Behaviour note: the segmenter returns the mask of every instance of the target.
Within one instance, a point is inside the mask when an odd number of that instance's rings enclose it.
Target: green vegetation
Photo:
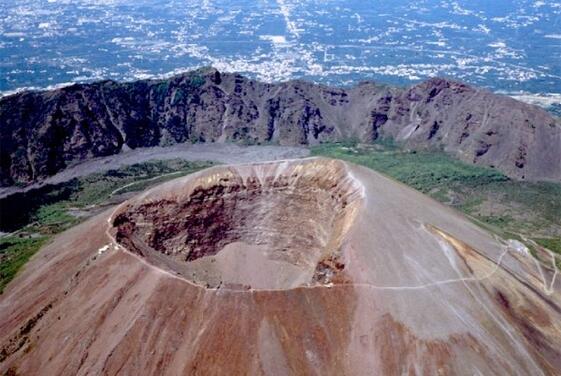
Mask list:
[[[46,234],[55,234],[64,230],[70,227],[78,222],[77,218],[69,214],[68,215],[66,202],[61,202],[40,207],[33,217],[37,225],[40,232]]]
[[[0,238],[0,295],[9,281],[13,279],[17,272],[44,243],[49,238],[45,236],[33,237],[27,237],[9,236],[7,237]]]
[[[470,165],[454,159],[442,152],[432,151],[408,151],[401,149],[390,141],[372,145],[332,144],[324,144],[313,148],[312,153],[318,155],[323,155],[350,161],[354,163],[366,166],[390,176],[422,192],[444,197],[446,195],[440,190],[455,186],[465,186],[476,187],[492,183],[508,181],[508,178],[496,170]]]
[[[546,248],[554,252],[561,254],[561,238],[553,239],[555,238],[534,238],[536,239],[532,239],[541,246]]]
[[[561,238],[534,238],[533,240],[539,245],[542,247],[546,248],[553,252],[557,255],[561,255]],[[556,258],[556,262],[557,266],[561,271],[561,256],[557,257]]]
[[[159,101],[163,101],[169,89],[170,84],[169,80],[164,80],[164,81],[157,83],[153,88],[154,97]]]
[[[47,186],[24,193],[12,195],[0,200],[0,213],[13,213],[9,216],[0,214],[0,231],[11,232],[6,236],[0,237],[0,292],[34,253],[54,235],[71,227],[93,214],[102,206],[123,201],[118,196],[125,193],[143,190],[150,186],[209,167],[212,162],[190,162],[182,160],[169,160],[165,161],[150,161],[90,175],[72,180],[62,184]],[[73,214],[80,211],[80,217]]]
[[[170,104],[174,106],[180,103],[184,103],[189,97],[192,91],[198,89],[204,85],[206,81],[204,76],[198,71],[194,72],[191,72],[185,82],[185,86],[181,86],[176,89],[173,94]],[[158,98],[163,98],[169,88],[169,81],[167,84],[168,86],[164,86],[163,83],[158,84],[155,89]]]
[[[180,103],[185,101],[186,98],[188,98],[188,92],[186,92],[186,90],[182,88],[178,88],[175,92],[171,101],[171,105],[174,106]]]
[[[312,149],[312,154],[341,159],[369,167],[417,189],[439,201],[463,212],[481,226],[506,238],[520,238],[517,234],[533,239],[539,244],[561,255],[561,188],[561,184],[542,182],[534,183],[514,181],[496,170],[469,164],[459,161],[442,152],[434,151],[411,151],[401,148],[389,139],[373,145],[364,145],[353,142],[320,145]]]
[[[79,179],[79,187],[78,191],[71,195],[70,200],[73,206],[81,207],[100,204],[110,198],[116,190],[126,185],[134,183],[146,182],[156,177],[173,173],[174,175],[163,177],[160,181],[168,180],[172,178],[192,173],[201,169],[211,166],[211,162],[191,162],[180,160],[168,160],[166,161],[152,161],[128,166],[115,170],[110,170],[101,174],[95,174]],[[143,188],[140,184],[138,187]]]
[[[199,88],[204,85],[205,81],[205,78],[200,74],[196,73],[192,73],[191,78],[190,76],[189,86],[191,86],[193,88]]]

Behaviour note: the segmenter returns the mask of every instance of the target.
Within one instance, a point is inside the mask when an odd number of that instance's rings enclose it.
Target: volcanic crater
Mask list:
[[[345,267],[340,257],[346,234],[362,201],[362,186],[349,172],[345,164],[339,161],[310,158],[306,160],[212,168],[202,173],[178,180],[143,195],[119,208],[113,217],[112,224],[116,241],[127,250],[144,258],[151,264],[207,288],[250,289],[286,289],[302,286],[328,284],[341,278]]]
[[[314,158],[248,165],[218,166],[159,185],[57,236],[36,255],[0,297],[0,374],[83,375],[283,375],[287,374],[356,375],[368,374],[385,375],[560,375],[561,362],[561,283],[556,266],[541,265],[525,250],[478,227],[463,216],[424,195],[367,168],[331,159]]]

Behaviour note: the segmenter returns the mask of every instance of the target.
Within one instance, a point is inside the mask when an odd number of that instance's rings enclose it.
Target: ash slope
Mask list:
[[[303,160],[214,168],[154,188],[118,207],[66,232],[38,253],[0,299],[0,371],[11,369],[24,374],[169,374],[466,374],[553,375],[561,372],[561,285],[551,269],[540,270],[528,254],[484,232],[457,213],[411,189],[370,170],[335,160],[315,158]],[[273,262],[287,264],[272,274],[265,268]],[[279,201],[275,211],[264,210],[269,201]],[[318,206],[304,211],[295,211],[302,205]],[[208,232],[196,230],[213,223]],[[217,278],[228,281],[214,286]]]
[[[164,80],[149,80],[126,83],[108,81],[74,86],[46,92],[25,92],[0,99],[0,185],[25,184],[42,180],[60,171],[73,162],[119,153],[122,149],[190,142],[213,142],[240,141],[254,143],[276,143],[284,145],[316,144],[320,142],[353,139],[369,142],[390,136],[412,148],[442,148],[464,161],[497,168],[509,176],[519,179],[561,181],[561,122],[540,108],[456,82],[442,79],[432,79],[418,85],[404,89],[365,83],[348,89],[327,87],[302,81],[269,84],[251,80],[235,74],[223,74],[211,68],[188,73]]]

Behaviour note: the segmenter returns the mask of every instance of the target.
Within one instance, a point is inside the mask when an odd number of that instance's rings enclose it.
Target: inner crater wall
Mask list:
[[[220,253],[229,245],[236,244],[236,255],[246,258],[245,265],[257,267],[262,263],[277,262],[276,269],[285,269],[293,277],[279,276],[273,277],[294,287],[294,278],[304,284],[327,282],[345,267],[337,258],[346,232],[352,221],[361,199],[361,185],[348,172],[344,163],[331,160],[309,159],[297,161],[288,161],[245,166],[216,167],[194,177],[186,177],[157,197],[148,197],[123,208],[113,219],[117,241],[129,250],[188,277],[209,286],[225,283],[224,271],[207,271],[217,267],[202,260],[211,257],[210,263],[216,263]],[[229,260],[230,266],[236,265],[236,261]]]

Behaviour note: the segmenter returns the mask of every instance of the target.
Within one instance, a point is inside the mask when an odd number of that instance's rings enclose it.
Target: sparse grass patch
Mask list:
[[[454,159],[445,153],[437,151],[409,151],[401,149],[388,141],[383,142],[385,143],[365,146],[345,144],[323,144],[312,149],[313,155],[323,155],[346,160],[369,167],[392,177],[425,193],[437,189],[449,188],[455,185],[474,186],[510,180],[505,176],[496,170],[468,164]]]
[[[513,181],[497,170],[465,163],[439,151],[408,151],[388,140],[374,145],[363,145],[351,142],[324,144],[312,148],[312,154],[342,159],[374,169],[429,195],[442,203],[452,206],[468,215],[474,221],[500,235],[507,233],[521,233],[530,238],[546,235],[561,236],[561,184],[542,182],[533,183]],[[552,229],[558,232],[553,234],[543,234],[543,229]]]
[[[7,237],[0,238],[0,294],[2,293],[5,287],[16,275],[19,270],[40,247],[50,238],[48,236],[28,237],[9,236]]]
[[[558,254],[561,255],[561,238],[534,238],[533,240],[538,244],[543,247],[549,249],[549,250]]]
[[[12,235],[0,237],[0,292],[17,272],[40,247],[53,235],[61,232],[83,220],[68,213],[70,208],[86,208],[105,204],[112,196],[113,192],[124,186],[118,193],[122,193],[143,190],[149,186],[203,169],[212,165],[212,162],[190,162],[178,159],[163,161],[150,161],[75,179],[62,184],[48,186],[0,199],[0,231],[12,232]]]
[[[67,213],[67,206],[65,202],[61,202],[43,206],[38,209],[34,216],[35,227],[42,233],[47,234],[54,234],[62,231],[70,227],[76,223],[77,219]]]
[[[73,194],[70,198],[73,206],[82,207],[98,204],[110,198],[112,192],[125,185],[138,182],[146,181],[160,175],[176,172],[188,174],[213,165],[209,162],[190,162],[182,160],[168,160],[166,161],[151,161],[132,165],[102,173],[94,174],[79,179],[79,183],[80,189]],[[126,191],[137,191],[148,185],[135,185]],[[174,178],[181,175],[164,177],[159,182]]]

